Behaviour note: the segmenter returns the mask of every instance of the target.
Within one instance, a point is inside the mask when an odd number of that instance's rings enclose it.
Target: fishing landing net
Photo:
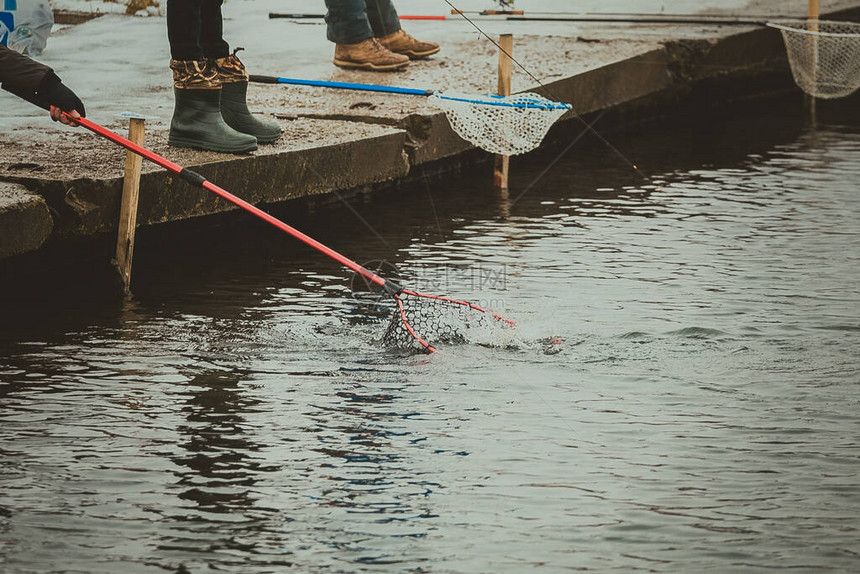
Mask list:
[[[555,102],[533,93],[523,93],[510,96],[470,95],[447,92],[433,93],[429,98],[429,102],[444,111],[453,129],[459,136],[480,148],[492,153],[510,156],[526,153],[538,147],[553,124],[573,107],[568,104]]]
[[[394,298],[396,305],[383,337],[383,342],[386,346],[404,351],[433,353],[437,344],[491,343],[497,336],[500,329],[513,326],[514,322],[471,303],[440,296],[423,294],[404,289],[398,293],[391,293]]]
[[[782,32],[793,76],[798,86],[806,93],[817,98],[831,99],[845,97],[860,88],[860,24],[845,22],[810,20],[772,22],[767,25]]]

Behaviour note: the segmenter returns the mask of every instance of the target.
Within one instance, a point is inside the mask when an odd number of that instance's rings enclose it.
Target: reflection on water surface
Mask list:
[[[745,116],[735,109],[704,123],[699,116],[645,127],[613,141],[652,175],[645,183],[597,144],[577,146],[536,182],[558,149],[516,164],[511,196],[500,199],[477,176],[352,204],[377,232],[366,229],[347,208],[284,215],[316,238],[361,261],[389,260],[414,282],[477,300],[489,300],[519,321],[516,346],[460,346],[434,356],[399,357],[376,344],[384,324],[350,296],[346,272],[287,237],[236,217],[194,234],[144,234],[135,267],[135,299],[124,305],[84,299],[45,305],[45,313],[7,320],[0,344],[0,562],[6,572],[189,572],[376,571],[457,572],[542,570],[719,572],[776,569],[857,571],[858,423],[860,124],[855,100],[824,106],[817,127],[809,126],[797,101],[774,102]],[[548,336],[565,342],[547,347]]]

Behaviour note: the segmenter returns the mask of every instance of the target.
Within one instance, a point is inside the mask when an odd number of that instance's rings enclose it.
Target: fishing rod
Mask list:
[[[462,314],[472,312],[479,314],[472,318],[487,325],[489,317],[502,325],[513,326],[514,322],[472,303],[448,297],[423,293],[408,289],[389,279],[384,278],[259,208],[209,181],[202,175],[179,165],[83,117],[74,117],[66,112],[61,112],[68,120],[122,147],[175,174],[188,183],[211,192],[283,231],[341,264],[380,288],[382,294],[392,297],[397,305],[382,341],[406,349],[435,353],[438,349],[430,342],[433,337],[448,340],[456,326],[441,319],[451,314],[451,308]],[[469,319],[463,319],[464,326],[469,324]]]
[[[304,80],[266,76],[251,76],[251,82],[290,84],[325,87],[330,88],[385,92],[427,96],[433,99],[437,94],[428,90],[417,90],[358,84]],[[444,108],[453,126],[460,136],[485,150],[504,155],[514,154],[491,149],[492,145],[487,138],[478,136],[473,127],[466,128],[457,119],[458,112],[454,109]],[[541,81],[476,24],[465,12],[458,9],[448,0],[444,0],[458,17],[464,19],[493,44],[547,93],[548,89]],[[628,158],[610,142],[582,118],[578,113],[574,112],[575,117],[582,122],[586,129],[601,141],[635,171],[645,178],[637,165]],[[558,102],[540,102],[536,106],[527,101],[523,103],[518,102],[512,105],[519,108],[531,108],[550,111],[557,109]],[[489,104],[499,106],[497,102],[483,98],[470,98],[459,101],[467,105],[480,105]],[[541,140],[554,119],[550,117],[551,122],[544,121],[540,132]],[[439,100],[452,100],[442,93]],[[524,148],[517,149],[516,153],[523,153],[529,149]],[[566,110],[572,110],[572,106],[565,104]]]
[[[276,13],[272,12],[268,14],[270,19],[324,19],[326,14],[310,13]],[[458,20],[458,18],[454,18],[444,15],[399,15],[399,20],[437,20],[441,21],[448,20]],[[475,13],[484,16],[520,16],[526,14],[521,10],[485,10]],[[457,14],[453,10],[451,14]]]
[[[452,16],[440,15],[400,15],[399,20],[452,21],[460,21],[462,18],[452,17],[470,14],[481,16],[506,16],[502,20],[514,22],[570,22],[593,23],[666,24],[711,25],[746,25],[765,26],[768,21],[791,19],[787,16],[769,16],[763,15],[736,17],[687,14],[675,14],[663,15],[643,13],[586,13],[564,12],[527,12],[520,10],[487,10],[476,12],[462,11],[451,9]],[[269,13],[269,19],[325,19],[325,14],[287,13]]]
[[[436,93],[432,90],[406,88],[371,84],[367,84],[303,79],[279,77],[262,75],[250,74],[249,81],[253,83],[298,85],[339,89],[411,95],[424,96],[430,96]]]
[[[633,12],[581,12],[559,11],[534,11],[522,15],[549,16],[571,16],[575,17],[590,16],[604,16],[608,17],[612,16],[621,18],[652,17],[702,18],[722,18],[726,19],[733,18],[750,18],[766,20],[769,19],[793,19],[799,16],[790,16],[770,14],[746,14],[742,15],[730,14],[700,13],[675,13]]]
[[[248,81],[255,83],[297,85],[359,91],[376,92],[430,97],[434,95],[438,98],[479,105],[514,108],[549,110],[568,110],[572,107],[566,103],[533,100],[527,99],[517,102],[513,102],[506,98],[498,96],[471,96],[465,95],[455,96],[432,90],[369,84],[289,78],[251,74]]]
[[[520,10],[493,10],[471,11],[464,11],[456,9],[451,9],[451,15],[472,14],[481,16],[496,15],[524,15],[526,11]]]
[[[510,16],[505,19],[509,21],[532,22],[564,22],[597,23],[648,24],[678,24],[701,25],[729,25],[766,26],[768,21],[750,18],[715,18],[696,16],[626,16],[582,15],[580,16],[561,17],[549,16]]]
[[[137,144],[83,117],[76,118],[67,113],[62,112],[69,120],[119,145],[153,163],[174,173],[189,183],[213,193],[284,231],[315,249],[334,259],[351,270],[359,274],[387,291],[397,292],[403,288],[390,281],[387,281],[375,273],[265,212],[209,181],[200,174],[176,164],[152,151]]]
[[[294,13],[269,13],[269,19],[324,19],[326,14],[316,14]]]
[[[451,9],[458,12],[460,16],[464,19],[499,50],[503,54],[542,88],[545,92],[551,96],[550,91],[542,82],[507,50],[504,49],[496,40],[491,37],[467,15],[463,13],[452,4],[451,0],[443,0]],[[643,179],[648,180],[647,176],[640,170],[637,164],[633,162],[590,124],[577,112],[571,107],[574,117],[584,125],[586,131],[590,132],[602,142],[636,173],[640,175]]]
[[[450,21],[459,20],[459,18],[443,15],[402,15],[398,17],[401,20],[445,20]],[[487,16],[523,15],[523,11],[485,11],[480,14]]]

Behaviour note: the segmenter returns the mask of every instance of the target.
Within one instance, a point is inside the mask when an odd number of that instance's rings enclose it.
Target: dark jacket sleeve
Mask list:
[[[38,93],[48,85],[59,82],[59,79],[50,67],[44,65],[0,44],[0,83],[4,89],[30,101],[34,101]]]

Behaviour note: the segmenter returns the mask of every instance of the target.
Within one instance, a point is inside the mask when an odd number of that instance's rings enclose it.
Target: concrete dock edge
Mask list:
[[[314,122],[341,122],[345,132],[357,128],[355,135],[332,142],[310,143],[303,147],[262,149],[252,156],[199,154],[186,163],[173,159],[229,190],[240,190],[243,198],[255,204],[272,204],[310,196],[397,183],[408,176],[412,168],[422,165],[422,170],[462,160],[474,148],[453,133],[443,113],[422,112],[370,122],[363,118],[306,116],[286,121],[310,133],[316,129]],[[536,90],[553,99],[573,102],[579,116],[611,110],[617,124],[667,113],[676,105],[694,98],[712,104],[793,87],[781,38],[771,29],[727,30],[715,39],[665,41],[661,46],[548,83]],[[103,163],[115,162],[118,168],[91,177],[84,169],[61,174],[40,168],[38,157],[8,165],[0,173],[0,260],[40,249],[45,243],[112,232],[116,229],[122,183],[120,152],[105,144],[101,149]],[[139,225],[145,226],[206,216],[234,208],[213,195],[194,189],[161,168],[145,167],[141,182]],[[576,121],[571,113],[554,131],[562,135]],[[832,16],[848,19],[860,16],[860,8],[853,8]],[[167,150],[164,132],[155,134],[155,150]]]

